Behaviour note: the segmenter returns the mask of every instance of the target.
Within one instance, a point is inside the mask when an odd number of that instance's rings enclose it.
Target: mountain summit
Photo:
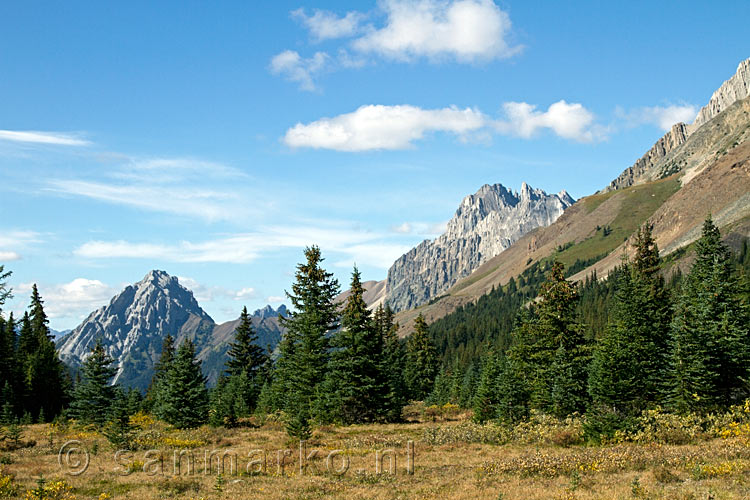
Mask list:
[[[58,346],[61,359],[71,367],[78,367],[88,355],[95,342],[100,338],[107,353],[116,360],[117,371],[114,381],[123,385],[144,389],[149,386],[154,366],[160,355],[163,339],[169,334],[175,338],[176,345],[188,338],[194,342],[199,358],[204,361],[203,370],[210,380],[214,382],[222,370],[227,348],[237,321],[232,321],[219,325],[200,307],[192,292],[180,284],[177,278],[159,270],[151,270],[141,281],[128,286],[106,305],[93,312],[74,330],[59,341]],[[288,314],[284,305],[275,310],[269,306],[255,312],[252,318],[259,336],[259,344],[263,347],[275,345],[281,335],[278,319],[279,314]]]
[[[520,191],[514,192],[500,184],[484,185],[474,194],[464,198],[452,219],[448,222],[446,232],[433,241],[426,240],[399,258],[389,270],[386,285],[386,299],[393,309],[397,311],[413,308],[425,303],[447,290],[461,278],[467,276],[487,260],[501,253],[519,238],[533,229],[553,223],[575,200],[565,191],[550,195],[523,182]]]

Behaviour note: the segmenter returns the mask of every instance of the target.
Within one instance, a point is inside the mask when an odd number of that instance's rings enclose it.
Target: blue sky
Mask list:
[[[379,2],[41,2],[5,2],[0,8],[0,260],[9,271],[16,298],[5,309],[19,311],[27,304],[30,284],[38,283],[55,329],[71,328],[123,287],[157,267],[181,278],[217,322],[235,318],[244,304],[252,309],[280,301],[306,244],[320,244],[328,265],[345,285],[355,261],[366,279],[383,279],[392,260],[424,238],[436,236],[464,196],[496,181],[517,190],[523,181],[553,193],[566,188],[576,199],[600,189],[650,147],[673,122],[694,118],[695,112],[750,53],[747,32],[750,2],[493,2],[489,0],[392,0]]]

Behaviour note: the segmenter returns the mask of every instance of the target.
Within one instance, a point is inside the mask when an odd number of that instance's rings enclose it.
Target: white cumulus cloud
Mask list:
[[[491,0],[462,0],[449,2],[437,0],[386,0],[380,4],[387,17],[385,25],[374,29],[354,41],[353,47],[361,52],[374,53],[386,58],[405,61],[421,57],[432,59],[451,58],[461,62],[469,62],[509,57],[521,51],[519,46],[511,46],[507,40],[511,27],[511,22],[507,13],[503,11]]]
[[[594,114],[578,103],[569,103],[562,100],[552,104],[546,111],[540,111],[533,105],[522,102],[508,102],[503,105],[504,117],[500,119],[492,119],[477,109],[471,108],[460,109],[454,106],[438,109],[424,109],[409,105],[365,105],[350,113],[324,118],[305,124],[299,123],[287,130],[283,140],[285,144],[293,148],[308,148],[355,152],[375,150],[397,150],[412,147],[415,141],[422,139],[430,132],[449,132],[464,140],[476,133],[492,131],[500,134],[517,136],[528,139],[544,128],[565,139],[581,142],[590,142],[603,138],[603,128],[595,124]]]
[[[643,107],[627,112],[620,108],[616,109],[616,114],[625,121],[628,126],[638,126],[644,124],[648,124],[655,125],[665,131],[670,130],[673,125],[680,122],[691,123],[695,118],[697,114],[697,107],[692,105],[684,104],[676,105]]]
[[[90,142],[72,134],[56,132],[26,131],[0,130],[0,140],[25,143],[71,146],[86,146],[91,144]]]
[[[234,299],[236,300],[251,299],[256,297],[257,293],[255,289],[251,287],[245,287],[238,291],[234,295]]]
[[[292,17],[302,23],[310,32],[314,38],[318,41],[352,36],[358,32],[361,22],[365,16],[361,13],[355,11],[349,12],[344,17],[339,17],[334,13],[317,9],[314,10],[312,15],[307,15],[303,8],[299,8],[291,13]]]
[[[286,50],[273,57],[270,64],[270,70],[273,74],[280,75],[289,80],[298,83],[301,90],[312,91],[316,90],[316,86],[313,79],[324,70],[330,61],[330,56],[323,52],[317,52],[310,58],[304,59],[298,52],[290,50]]]
[[[117,294],[118,290],[98,280],[83,278],[76,278],[67,283],[48,285],[42,283],[38,284],[39,293],[44,301],[45,311],[52,320],[66,319],[81,320],[94,310],[106,304]],[[18,286],[18,293],[30,293],[32,283],[24,283]]]
[[[384,105],[365,105],[353,112],[330,118],[325,118],[306,124],[298,123],[287,131],[283,141],[292,148],[308,147],[346,151],[389,150],[404,149],[412,146],[413,141],[423,138],[426,133],[436,131],[450,132],[460,136],[482,128],[486,122],[485,116],[480,112],[472,108],[461,109],[454,107],[429,110],[407,105],[388,106]]]
[[[292,11],[291,16],[307,28],[314,42],[350,37],[350,42],[338,46],[338,57],[334,58],[325,52],[317,52],[310,58],[303,57],[295,50],[285,50],[272,58],[269,68],[272,73],[298,83],[301,90],[316,91],[315,79],[321,72],[344,68],[360,68],[377,59],[402,62],[412,62],[422,59],[432,62],[453,61],[460,63],[474,63],[509,58],[521,52],[522,46],[510,43],[511,27],[510,16],[491,0],[381,0],[372,12],[349,11],[343,16],[330,11],[314,9],[310,15],[302,8]],[[376,23],[366,23],[366,19],[378,19]]]
[[[546,111],[537,110],[536,106],[523,102],[508,102],[503,105],[506,118],[495,123],[495,125],[499,133],[516,135],[525,138],[530,138],[543,129],[549,129],[562,138],[583,142],[590,142],[600,137],[594,124],[594,115],[582,105],[578,103],[567,103],[564,99],[550,105]]]

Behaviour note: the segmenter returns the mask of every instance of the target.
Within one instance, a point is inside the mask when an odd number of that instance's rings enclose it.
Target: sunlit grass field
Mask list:
[[[0,495],[7,498],[152,499],[184,498],[229,499],[305,499],[328,498],[351,499],[631,499],[750,499],[750,426],[742,418],[717,421],[716,430],[702,432],[688,420],[674,420],[654,413],[652,427],[633,440],[615,440],[610,444],[593,446],[582,443],[580,422],[574,418],[562,422],[541,417],[512,429],[471,423],[469,415],[456,409],[415,408],[410,423],[317,428],[309,441],[304,444],[305,468],[300,473],[300,443],[291,441],[276,417],[250,421],[234,429],[204,427],[191,430],[175,430],[142,414],[132,420],[139,427],[132,445],[139,451],[117,452],[96,429],[73,425],[37,424],[23,427],[23,434],[16,440],[5,438],[0,456]],[[83,449],[88,451],[90,463],[85,469],[86,458]],[[380,469],[376,464],[378,454],[383,458]],[[86,469],[77,476],[68,473]]]

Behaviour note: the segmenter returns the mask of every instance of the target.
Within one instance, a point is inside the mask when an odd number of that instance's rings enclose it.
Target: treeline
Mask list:
[[[4,301],[12,296],[6,286],[6,280],[12,274],[0,265],[0,418],[5,425],[17,421],[28,422],[47,421],[57,416],[69,403],[72,384],[65,365],[59,360],[48,324],[48,319],[43,307],[43,302],[35,285],[33,285],[30,306],[21,319],[17,321],[11,313],[7,319],[1,314]]]
[[[709,217],[695,246],[695,259],[689,275],[675,274],[667,283],[662,275],[662,263],[648,223],[635,234],[635,258],[624,262],[603,281],[593,275],[580,284],[571,283],[561,263],[533,263],[522,275],[429,327],[421,315],[415,320],[414,333],[405,341],[399,340],[392,310],[386,306],[371,312],[366,305],[359,270],[353,269],[349,295],[343,304],[335,302],[341,286],[323,267],[319,247],[307,247],[288,296],[293,306],[291,314],[280,321],[287,331],[274,354],[260,348],[247,309],[243,309],[223,374],[214,388],[208,388],[193,343],[185,339],[179,346],[167,335],[147,394],[113,385],[115,363],[99,340],[83,363],[73,383],[55,351],[42,301],[34,285],[29,310],[20,321],[0,315],[0,405],[3,422],[47,421],[59,416],[98,425],[113,443],[126,447],[133,432],[129,416],[144,410],[179,428],[203,425],[235,426],[253,415],[279,414],[292,437],[309,438],[313,425],[400,421],[403,407],[411,400],[425,400],[430,404],[453,403],[473,410],[476,421],[518,422],[536,411],[560,417],[586,413],[587,430],[593,438],[627,428],[642,411],[659,405],[678,413],[707,413],[738,403],[750,396],[750,300],[747,276],[750,264],[747,240],[734,258]],[[9,274],[0,267],[0,307],[9,294],[4,283]]]
[[[479,367],[470,363],[462,365],[459,357],[444,366],[430,399],[435,403],[453,402],[473,407],[476,420],[519,421],[535,410],[560,417],[586,412],[590,435],[597,436],[627,428],[643,410],[659,406],[678,413],[708,413],[735,404],[750,396],[750,311],[747,272],[750,262],[747,240],[734,259],[710,218],[705,221],[701,237],[695,244],[695,260],[688,276],[677,275],[666,284],[661,272],[661,260],[648,223],[636,233],[634,260],[625,262],[606,280],[590,279],[578,286],[566,280],[562,264],[551,264],[546,281],[540,287],[539,300],[513,314],[517,323],[507,334],[503,329],[485,333],[484,350]],[[433,335],[438,339],[451,339],[452,330],[437,323]],[[501,299],[509,293],[510,287],[494,294]]]
[[[301,438],[309,437],[312,424],[331,423],[387,422],[400,421],[403,407],[410,399],[423,399],[432,391],[439,361],[422,316],[415,323],[415,332],[405,344],[398,339],[391,308],[381,306],[373,314],[365,304],[359,270],[354,268],[349,295],[344,304],[334,302],[341,289],[336,279],[320,266],[323,260],[318,246],[305,249],[305,262],[298,265],[289,297],[295,309],[289,316],[279,318],[286,330],[275,357],[259,346],[247,309],[243,309],[229,352],[225,370],[215,387],[209,390],[192,342],[186,339],[176,347],[174,338],[167,334],[145,398],[136,390],[113,385],[117,367],[98,339],[79,369],[74,384],[57,356],[37,289],[33,288],[31,311],[24,316],[19,329],[12,317],[0,322],[2,357],[2,410],[8,421],[46,421],[59,417],[97,425],[117,446],[126,446],[133,430],[128,417],[143,410],[181,429],[206,424],[232,426],[255,414],[277,413],[283,417],[290,435]],[[4,282],[10,273],[3,274],[0,266],[0,301],[10,296]]]

